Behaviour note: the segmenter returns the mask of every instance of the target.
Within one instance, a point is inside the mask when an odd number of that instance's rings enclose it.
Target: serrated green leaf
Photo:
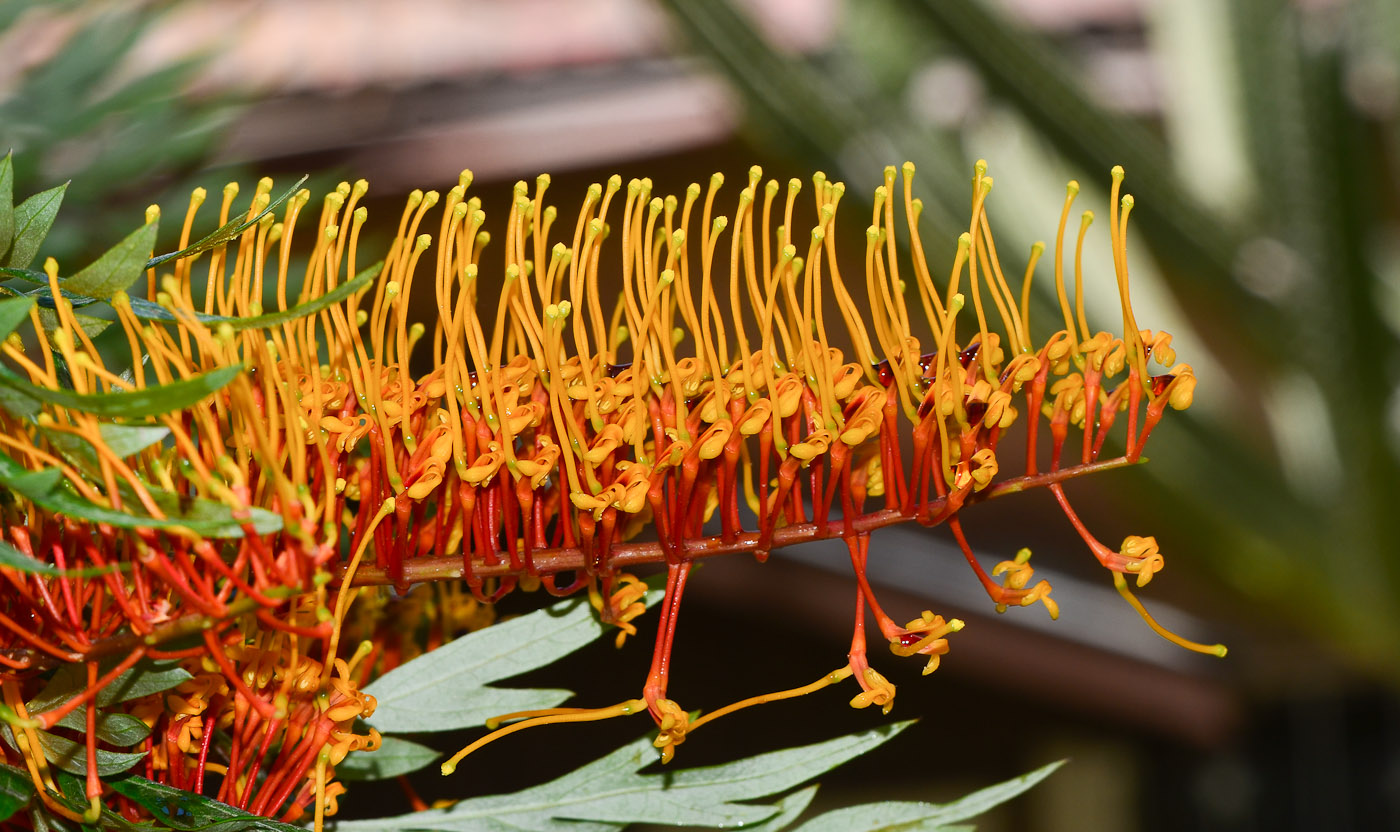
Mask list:
[[[99,709],[168,690],[193,677],[174,661],[158,661],[146,659],[139,662],[116,678],[98,693],[96,700]],[[32,713],[41,713],[52,710],[85,690],[87,684],[86,667],[81,664],[65,664],[60,667],[42,690],[25,707]],[[121,658],[111,658],[103,661],[99,671],[105,673],[120,662]]]
[[[137,803],[152,813],[157,822],[175,830],[199,830],[203,832],[305,832],[304,828],[283,823],[249,813],[218,801],[180,789],[156,783],[139,776],[132,775],[107,782],[113,790]]]
[[[467,799],[447,809],[431,810],[391,818],[340,822],[336,832],[389,832],[393,830],[434,830],[440,832],[517,829],[538,832],[611,829],[612,825],[644,822],[693,826],[744,826],[767,821],[780,811],[779,807],[738,803],[785,791],[882,744],[913,723],[902,722],[804,747],[759,755],[723,765],[644,775],[637,773],[657,760],[658,753],[648,736],[549,783],[517,793]]]
[[[416,771],[429,765],[441,755],[438,751],[413,742],[386,735],[380,748],[374,751],[357,751],[350,754],[335,768],[336,777],[343,780],[381,780]]]
[[[109,301],[116,292],[124,291],[144,274],[145,266],[156,239],[158,224],[152,221],[132,233],[85,268],[63,281],[62,287],[74,293]]]
[[[1061,760],[1042,767],[1027,774],[975,792],[955,801],[942,805],[918,802],[885,802],[845,808],[826,813],[798,827],[797,832],[899,832],[942,829],[949,824],[972,819],[1020,795],[1043,780],[1065,763]]]
[[[6,821],[27,804],[34,794],[34,788],[26,772],[18,768],[0,763],[0,822]]]
[[[130,565],[126,563],[117,563],[104,567],[91,567],[76,569],[62,569],[54,565],[40,561],[27,555],[7,542],[0,541],[0,565],[27,574],[36,574],[55,577],[95,577],[123,569],[129,569]]]
[[[181,250],[153,257],[146,263],[145,268],[152,268],[170,260],[192,256],[207,250],[229,243],[253,226],[297,192],[309,177],[304,174],[295,184],[281,195],[272,201],[252,219],[238,219],[232,220],[210,234]]]
[[[164,520],[137,512],[133,494],[127,493],[129,510],[117,510],[98,505],[78,494],[58,468],[29,471],[10,457],[0,453],[0,484],[43,508],[96,523],[104,523],[120,528],[186,528],[209,538],[242,538],[243,531],[231,508],[209,500],[189,498],[156,490],[150,490],[152,498],[168,515]],[[282,528],[281,516],[260,508],[248,508],[248,520],[259,534],[272,533]]]
[[[2,340],[17,329],[19,325],[28,319],[29,312],[35,302],[32,298],[24,297],[18,297],[0,301],[0,340]]]
[[[600,637],[607,630],[584,599],[572,599],[464,636],[390,671],[363,689],[378,700],[375,714],[367,722],[382,732],[434,732],[479,726],[487,719],[498,714],[559,706],[572,693],[556,689],[515,689],[491,687],[489,682],[509,678],[556,661]],[[648,603],[654,602],[659,593],[648,593]]]
[[[13,167],[12,152],[7,152],[3,160],[0,160],[0,258],[8,252],[13,239],[15,223],[13,200]]]
[[[49,231],[61,205],[67,187],[67,183],[30,197],[14,209],[13,241],[5,265],[17,268],[26,268],[32,263]]]
[[[156,385],[130,391],[89,394],[79,394],[69,390],[55,390],[33,384],[7,368],[0,365],[0,385],[38,402],[51,404],[100,416],[138,419],[187,409],[232,382],[242,370],[242,365],[232,365],[162,385]]]

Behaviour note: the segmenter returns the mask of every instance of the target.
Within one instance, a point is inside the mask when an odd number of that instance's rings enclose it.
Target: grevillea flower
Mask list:
[[[979,161],[971,185],[971,217],[945,281],[925,260],[911,164],[885,170],[865,234],[863,275],[842,275],[835,218],[846,187],[817,173],[805,199],[801,181],[765,182],[758,167],[726,201],[722,175],[663,198],[647,179],[592,185],[572,222],[557,226],[546,177],[516,185],[499,240],[505,271],[483,292],[480,255],[492,239],[467,171],[447,194],[413,192],[383,261],[364,269],[359,244],[367,183],[341,183],[308,222],[309,191],[273,202],[270,180],[260,181],[245,219],[233,217],[236,184],[224,189],[215,236],[189,243],[206,192],[197,189],[185,214],[179,253],[149,260],[145,298],[96,273],[25,272],[32,297],[0,302],[0,323],[32,323],[33,341],[10,335],[2,350],[29,378],[7,371],[6,384],[38,404],[0,414],[3,475],[15,494],[1,505],[6,545],[44,568],[0,567],[0,677],[20,756],[38,785],[51,781],[39,737],[138,663],[174,662],[188,673],[175,689],[121,706],[149,727],[145,775],[181,788],[204,791],[251,811],[288,820],[336,811],[335,767],[348,754],[377,748],[379,736],[354,727],[375,708],[364,682],[456,634],[491,623],[490,604],[518,587],[563,595],[585,590],[604,620],[633,635],[646,586],[624,570],[645,563],[665,564],[665,591],[650,669],[637,696],[609,707],[501,715],[488,733],[442,766],[448,774],[468,752],[525,727],[649,712],[664,761],[703,724],[739,709],[854,680],[852,706],[891,708],[896,692],[867,651],[867,616],[896,657],[918,657],[932,673],[964,624],[926,611],[902,626],[884,610],[866,576],[873,531],[898,522],[947,525],[997,610],[1039,604],[1058,615],[1048,582],[1034,580],[1028,549],[984,572],[959,525],[964,507],[1032,487],[1047,487],[1121,592],[1155,631],[1191,650],[1224,654],[1163,631],[1134,597],[1125,576],[1144,587],[1165,564],[1154,537],[1129,536],[1115,551],[1093,536],[1068,502],[1065,480],[1138,462],[1165,409],[1189,407],[1196,379],[1162,334],[1139,329],[1129,299],[1125,233],[1132,203],[1115,168],[1109,220],[1123,334],[1090,330],[1079,266],[1091,214],[1084,213],[1075,247],[1073,295],[1064,277],[1065,229],[1078,186],[1070,183],[1055,243],[1054,283],[1063,319],[1037,341],[1028,300],[1040,244],[1033,249],[1018,294],[1006,279],[984,208],[993,183]],[[682,597],[696,559],[838,537],[846,541],[856,581],[852,644],[842,666],[801,688],[750,697],[692,720],[668,685]],[[97,300],[111,303],[134,360],[128,373],[110,371],[76,310]],[[43,706],[44,670],[62,663],[84,667],[90,692]],[[1000,442],[1017,420],[1025,422],[1024,474],[1007,477]],[[122,421],[138,401],[195,390],[174,410]],[[151,251],[156,210],[124,246],[140,260]],[[291,296],[293,242],[310,249],[300,290]],[[410,322],[410,299],[427,295],[436,305],[431,324]],[[1122,456],[1102,458],[1112,427],[1123,421]],[[621,249],[621,273],[601,274],[604,247]],[[87,796],[98,808],[103,786],[90,765]],[[89,761],[101,741],[87,731]]]

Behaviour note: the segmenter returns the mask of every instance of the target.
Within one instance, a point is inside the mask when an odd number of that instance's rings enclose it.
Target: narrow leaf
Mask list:
[[[433,830],[440,832],[517,829],[551,832],[573,829],[606,830],[617,826],[592,826],[580,822],[604,824],[656,823],[670,825],[735,827],[763,823],[788,807],[738,803],[785,791],[880,745],[912,724],[906,721],[812,745],[757,756],[724,765],[645,775],[637,773],[658,759],[650,738],[643,738],[549,783],[513,794],[471,798],[445,809],[429,810],[391,818],[340,822],[336,832],[389,832],[393,830]]]
[[[8,388],[33,400],[100,416],[138,419],[187,409],[230,383],[242,370],[242,365],[232,365],[166,384],[128,391],[91,394],[79,394],[69,390],[56,390],[33,384],[7,368],[0,365],[0,385]]]
[[[845,808],[826,813],[803,824],[795,832],[901,832],[942,828],[949,824],[972,819],[1020,795],[1046,778],[1066,762],[1061,760],[1021,776],[970,794],[956,801],[941,805],[917,802],[885,802]]]
[[[54,565],[33,558],[6,542],[0,540],[0,567],[10,568],[22,573],[43,575],[50,577],[95,577],[131,567],[128,563],[117,563],[104,567],[91,567],[76,569],[62,569]]]
[[[283,823],[249,813],[215,800],[180,789],[156,783],[139,776],[132,775],[108,781],[108,785],[114,790],[142,806],[153,814],[157,822],[175,830],[201,830],[205,832],[305,832],[304,828]]]
[[[227,244],[255,225],[265,216],[274,210],[299,190],[309,176],[303,175],[295,184],[280,196],[270,202],[264,209],[251,219],[243,220],[238,219],[232,220],[210,234],[181,250],[153,257],[146,263],[145,268],[152,268],[170,260],[187,257]]]
[[[382,746],[374,751],[359,751],[349,754],[335,769],[336,776],[343,780],[379,780],[394,777],[416,771],[430,764],[440,756],[440,752],[428,747],[392,736],[383,737]]]
[[[26,772],[16,767],[0,763],[0,822],[6,821],[27,804],[34,794],[33,786]]]
[[[584,599],[571,599],[542,610],[464,636],[390,671],[366,687],[364,692],[375,697],[379,705],[368,723],[382,732],[436,732],[478,726],[490,717],[509,712],[555,707],[571,695],[569,691],[554,689],[508,689],[488,686],[490,682],[511,677],[556,661],[600,637],[607,630]],[[654,602],[659,593],[648,593],[648,602]]]
[[[128,510],[117,510],[98,505],[78,494],[57,468],[30,472],[10,457],[0,454],[0,484],[47,510],[83,519],[95,523],[105,523],[118,528],[186,528],[209,538],[240,538],[244,534],[231,509],[208,500],[188,498],[166,492],[152,491],[152,498],[170,515],[162,519]],[[247,510],[249,521],[258,533],[265,534],[279,530],[283,525],[280,515],[255,507]],[[128,500],[129,507],[135,503]]]
[[[11,267],[25,269],[32,263],[49,231],[59,210],[67,187],[66,184],[42,192],[30,197],[14,209],[13,242],[5,264]]]
[[[145,265],[156,240],[157,223],[152,222],[133,232],[87,267],[63,281],[62,287],[68,291],[103,300],[110,300],[113,295],[128,288],[145,273]]]
[[[13,200],[13,169],[12,152],[9,152],[0,163],[0,257],[4,256],[8,251],[13,239],[15,223]]]
[[[362,271],[353,279],[318,297],[284,310],[267,313],[258,316],[236,317],[196,314],[197,320],[212,328],[227,323],[235,331],[276,326],[314,314],[346,299],[364,288],[377,276],[383,265],[382,260]],[[171,322],[178,320],[171,311],[149,300],[132,297],[130,303],[133,314],[141,320]]]

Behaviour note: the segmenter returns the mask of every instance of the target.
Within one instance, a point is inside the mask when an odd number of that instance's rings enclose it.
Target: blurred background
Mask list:
[[[1400,70],[1400,4],[1392,0],[804,0],[195,0],[159,3],[0,2],[0,146],[15,149],[17,197],[73,179],[46,253],[68,260],[104,250],[137,223],[151,201],[178,217],[192,185],[309,173],[322,190],[342,178],[371,180],[371,224],[389,225],[411,187],[449,189],[469,166],[488,211],[504,205],[514,180],[551,172],[551,197],[566,217],[592,181],[650,175],[665,194],[721,170],[736,184],[755,162],[780,180],[821,170],[848,183],[845,214],[856,230],[885,164],[915,161],[931,264],[947,263],[966,220],[971,164],[985,157],[998,183],[988,207],[1010,272],[1019,273],[1033,240],[1052,240],[1067,179],[1085,185],[1076,208],[1106,212],[1109,167],[1122,163],[1136,204],[1129,247],[1139,321],[1175,333],[1177,352],[1201,377],[1195,407],[1158,428],[1149,465],[1074,482],[1067,490],[1102,540],[1155,534],[1170,566],[1141,596],[1164,623],[1190,637],[1231,645],[1224,662],[1185,653],[1156,638],[1121,600],[1045,493],[1027,493],[965,512],[965,528],[988,566],[1030,545],[1064,612],[1052,625],[1040,607],[996,615],[944,529],[892,528],[874,535],[871,576],[897,619],[927,608],[968,621],[937,674],[921,681],[916,666],[875,658],[900,689],[893,716],[922,718],[896,741],[826,777],[817,809],[874,799],[943,800],[1065,756],[1073,763],[978,827],[987,830],[1400,830]],[[686,706],[710,708],[757,691],[800,685],[841,664],[849,639],[850,567],[841,544],[797,549],[761,566],[739,557],[705,565],[688,596],[672,689]],[[724,719],[682,751],[688,765],[822,739],[882,721],[832,692]],[[510,790],[541,781],[632,737],[636,725],[606,725],[514,738],[469,788]],[[642,679],[646,645],[599,646],[529,678],[607,703]],[[1114,308],[1107,234],[1100,223],[1090,232],[1085,277]],[[341,803],[348,817],[407,810],[401,795],[358,790]],[[1049,255],[1040,265],[1040,320],[1050,309]],[[453,796],[431,777],[419,785],[426,798]]]

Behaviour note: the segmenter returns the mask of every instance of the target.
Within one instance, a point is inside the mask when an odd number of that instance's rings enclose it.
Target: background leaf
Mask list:
[[[758,824],[744,827],[744,832],[779,832],[788,828],[808,807],[819,789],[817,783],[782,797],[774,806],[778,808],[778,812],[771,818]]]
[[[376,711],[367,723],[383,732],[436,732],[479,726],[488,718],[505,713],[558,706],[572,694],[560,689],[514,689],[490,687],[490,683],[550,664],[600,637],[607,631],[585,599],[570,599],[545,609],[482,629],[453,641],[387,673],[363,689],[378,700]],[[654,603],[659,592],[648,592],[648,603]]]
[[[338,823],[336,832],[385,832],[420,829],[447,832],[518,829],[546,832],[553,830],[606,830],[630,823],[649,822],[672,825],[733,827],[763,822],[778,814],[781,806],[738,803],[785,791],[882,744],[913,723],[902,722],[812,745],[764,754],[722,765],[645,775],[637,773],[659,759],[650,738],[643,738],[549,783],[516,793],[463,800],[448,809],[430,810],[392,818]]]
[[[958,800],[942,805],[918,802],[882,802],[844,808],[825,813],[801,825],[795,832],[906,832],[946,828],[950,824],[972,819],[1020,795],[1043,780],[1065,763],[1062,759],[1021,776],[970,794]]]
[[[441,756],[440,752],[428,747],[392,736],[383,737],[382,746],[374,751],[359,751],[349,754],[335,769],[337,778],[350,781],[387,779],[422,769]]]

